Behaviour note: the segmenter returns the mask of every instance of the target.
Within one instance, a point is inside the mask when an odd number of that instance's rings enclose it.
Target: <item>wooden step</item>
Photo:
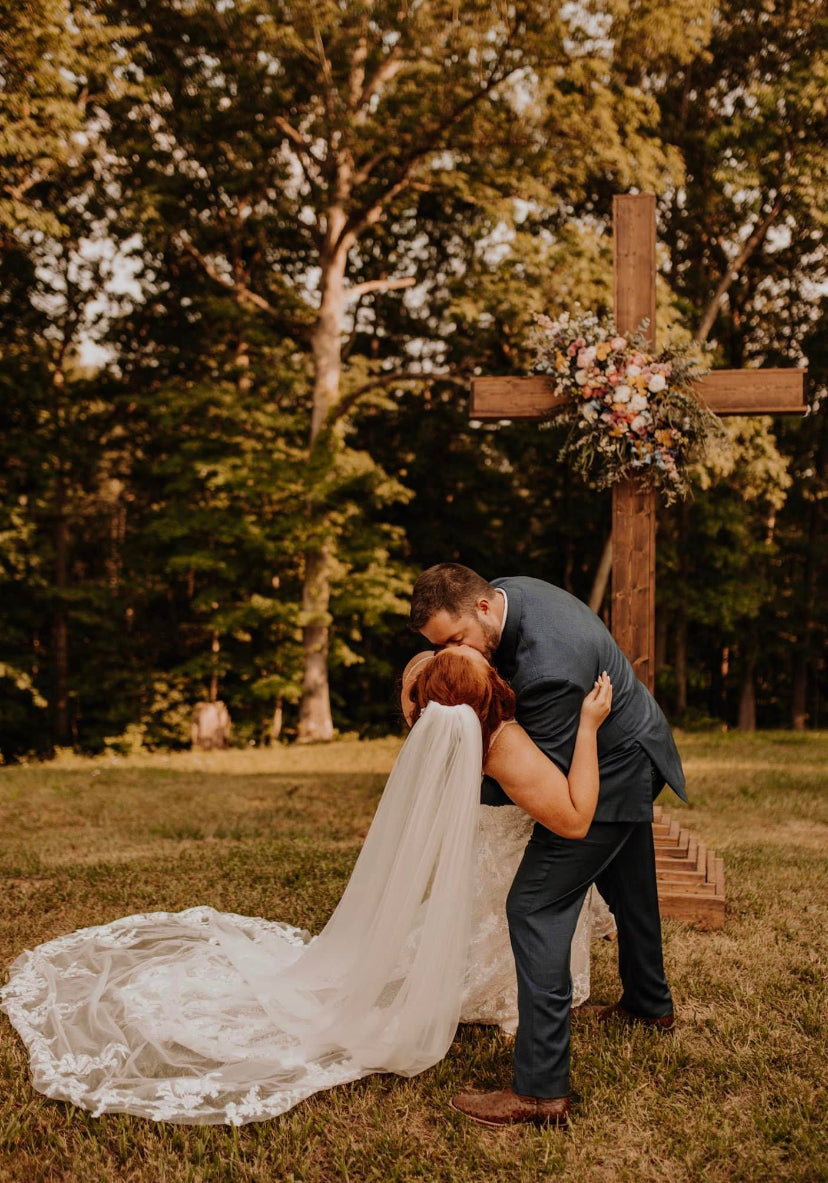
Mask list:
[[[694,868],[686,870],[680,870],[666,869],[656,875],[659,882],[680,884],[684,883],[689,885],[696,883],[703,885],[707,882],[707,873],[706,869],[698,868]],[[710,886],[715,886],[715,884],[710,884]]]
[[[663,917],[686,921],[702,929],[721,928],[725,919],[724,862],[700,840],[668,815],[661,806],[655,806],[653,827],[660,912]]]

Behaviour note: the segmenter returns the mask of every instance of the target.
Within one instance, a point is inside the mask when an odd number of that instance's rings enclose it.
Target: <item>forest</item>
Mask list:
[[[468,396],[472,377],[529,373],[532,315],[580,306],[605,313],[612,303],[611,196],[632,191],[658,195],[658,337],[699,342],[715,367],[808,366],[808,414],[725,420],[726,439],[695,465],[690,499],[658,510],[657,695],[673,723],[683,727],[812,729],[828,726],[826,548],[828,312],[828,23],[818,0],[587,0],[579,5],[469,0],[0,0],[0,756],[4,762],[50,756],[63,747],[87,753],[186,746],[196,702],[224,701],[239,745],[398,732],[397,676],[421,641],[407,628],[408,594],[418,571],[440,560],[460,561],[487,576],[530,574],[567,588],[609,619],[610,499],[557,460],[562,435],[555,424],[472,421]]]

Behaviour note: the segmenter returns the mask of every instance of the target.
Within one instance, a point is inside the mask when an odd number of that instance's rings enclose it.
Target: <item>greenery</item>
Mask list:
[[[345,1180],[561,1181],[755,1183],[766,1180],[814,1183],[825,1178],[828,1051],[824,1022],[828,957],[828,828],[824,776],[828,732],[678,735],[692,801],[689,810],[664,793],[664,805],[726,858],[727,926],[713,934],[665,921],[665,957],[681,1023],[673,1039],[599,1028],[589,1010],[575,1014],[573,1038],[576,1115],[571,1132],[485,1131],[446,1109],[449,1098],[464,1087],[500,1086],[509,1080],[510,1041],[485,1027],[463,1027],[445,1060],[412,1080],[380,1075],[314,1097],[278,1120],[237,1129],[163,1126],[121,1116],[97,1118],[33,1094],[26,1077],[26,1055],[5,1017],[0,1026],[0,1180],[6,1183],[93,1179],[98,1183],[200,1183]],[[71,929],[140,910],[179,909],[198,904],[286,920],[319,931],[347,880],[399,741],[388,740],[252,751],[83,759],[65,752],[55,762],[0,771],[0,873],[5,903],[0,924],[0,960]],[[593,949],[593,1002],[612,1002],[618,994],[614,944],[601,941]]]
[[[532,364],[531,315],[585,305],[604,315],[611,309],[611,195],[637,187],[659,195],[658,334],[705,345],[717,367],[808,364],[815,397],[826,384],[826,16],[809,0],[708,1],[554,8],[535,0],[513,6],[253,0],[100,0],[0,2],[0,526],[0,757],[7,762],[71,747],[85,753],[184,746],[194,703],[219,696],[228,705],[238,743],[394,732],[399,722],[390,686],[416,643],[405,627],[407,593],[419,568],[449,558],[494,575],[519,572],[550,579],[608,612],[597,575],[608,540],[609,500],[555,461],[561,439],[530,424],[468,423],[468,382],[477,374],[525,374]],[[718,718],[732,726],[824,726],[827,550],[828,420],[824,405],[807,419],[728,420],[730,448],[694,467],[690,503],[660,509],[658,566],[659,696],[674,719]]]

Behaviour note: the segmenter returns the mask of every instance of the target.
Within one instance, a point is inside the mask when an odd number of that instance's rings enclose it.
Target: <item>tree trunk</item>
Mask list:
[[[803,579],[802,614],[799,625],[800,634],[794,657],[791,710],[793,730],[804,731],[808,720],[807,699],[809,669],[817,591],[817,564],[816,555],[821,532],[823,500],[814,497],[810,505],[808,532],[808,541]]]
[[[667,662],[667,649],[670,619],[669,614],[666,608],[657,609],[656,618],[655,645],[655,653],[656,671],[663,669]]]
[[[687,710],[688,704],[687,681],[687,647],[688,623],[686,601],[682,598],[676,613],[674,651],[674,661],[676,685],[676,713],[682,716]],[[689,579],[688,545],[689,533],[689,509],[686,502],[682,502],[679,510],[678,531],[679,565],[682,587],[687,588]]]
[[[768,231],[778,217],[783,207],[783,198],[779,194],[767,216],[757,223],[735,259],[728,264],[712,297],[709,302],[695,335],[695,341],[705,343],[714,325],[720,308],[733,283],[740,275],[745,265],[764,240]]]
[[[756,708],[755,673],[756,657],[755,652],[752,648],[746,655],[742,672],[742,676],[737,725],[739,730],[752,732],[756,730]]]
[[[59,475],[56,494],[56,517],[54,533],[55,555],[55,586],[57,594],[53,620],[54,680],[54,704],[53,709],[54,743],[59,746],[65,746],[71,743],[68,712],[68,625],[66,604],[62,596],[68,584],[68,525],[65,512],[65,496],[62,479]]]
[[[278,696],[275,705],[270,730],[270,739],[271,743],[277,742],[280,737],[283,725],[283,700],[282,696]]]
[[[794,731],[805,731],[808,717],[807,704],[808,676],[808,660],[806,651],[801,650],[795,654],[792,681],[791,712],[791,723]]]
[[[612,569],[612,531],[607,536],[588,600],[589,606],[597,615],[604,600]]]
[[[683,605],[677,609],[674,642],[675,698],[675,708],[678,716],[683,715],[687,710],[688,703],[687,690],[687,617],[686,610]]]
[[[563,585],[564,589],[571,594],[575,594],[572,577],[574,565],[575,551],[575,547],[572,539],[567,539],[565,545],[565,560],[563,578]]]
[[[213,629],[211,641],[212,665],[209,698],[209,703],[216,703],[218,698],[219,666],[220,640],[219,633]]]
[[[333,556],[333,542],[322,521],[319,539],[306,550],[302,601],[304,665],[297,738],[300,743],[327,741],[333,738],[334,731],[331,713],[328,674],[329,637],[330,572]],[[338,400],[340,390],[342,337],[345,305],[344,281],[348,249],[347,242],[336,242],[346,220],[343,210],[337,206],[329,214],[322,268],[320,309],[311,337],[314,362],[314,379],[310,450],[311,457],[329,413]],[[319,509],[311,504],[308,511],[312,521],[320,516]]]
[[[334,732],[331,713],[328,674],[329,636],[329,608],[330,594],[329,571],[332,556],[330,546],[326,544],[317,552],[306,554],[303,590],[303,616],[306,622],[303,628],[304,667],[297,738],[299,742],[317,742],[332,740]]]
[[[710,667],[710,686],[708,700],[708,713],[713,717],[722,719],[725,723],[727,715],[726,703],[727,697],[726,690],[730,664],[730,651],[729,646],[724,646],[717,655],[711,656]]]

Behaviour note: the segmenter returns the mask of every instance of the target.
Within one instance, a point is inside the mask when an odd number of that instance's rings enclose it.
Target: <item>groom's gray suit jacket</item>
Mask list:
[[[507,619],[492,663],[511,684],[517,696],[516,717],[536,744],[566,775],[569,771],[583,700],[601,671],[607,670],[613,686],[613,710],[598,731],[600,788],[595,822],[637,822],[651,819],[653,795],[666,783],[686,802],[685,781],[681,760],[667,720],[650,692],[636,677],[630,663],[599,617],[585,603],[558,587],[530,577],[497,578],[492,585],[505,591],[508,601]],[[509,800],[495,780],[484,778],[482,800],[486,804],[503,804]],[[653,764],[659,776],[653,780]]]

